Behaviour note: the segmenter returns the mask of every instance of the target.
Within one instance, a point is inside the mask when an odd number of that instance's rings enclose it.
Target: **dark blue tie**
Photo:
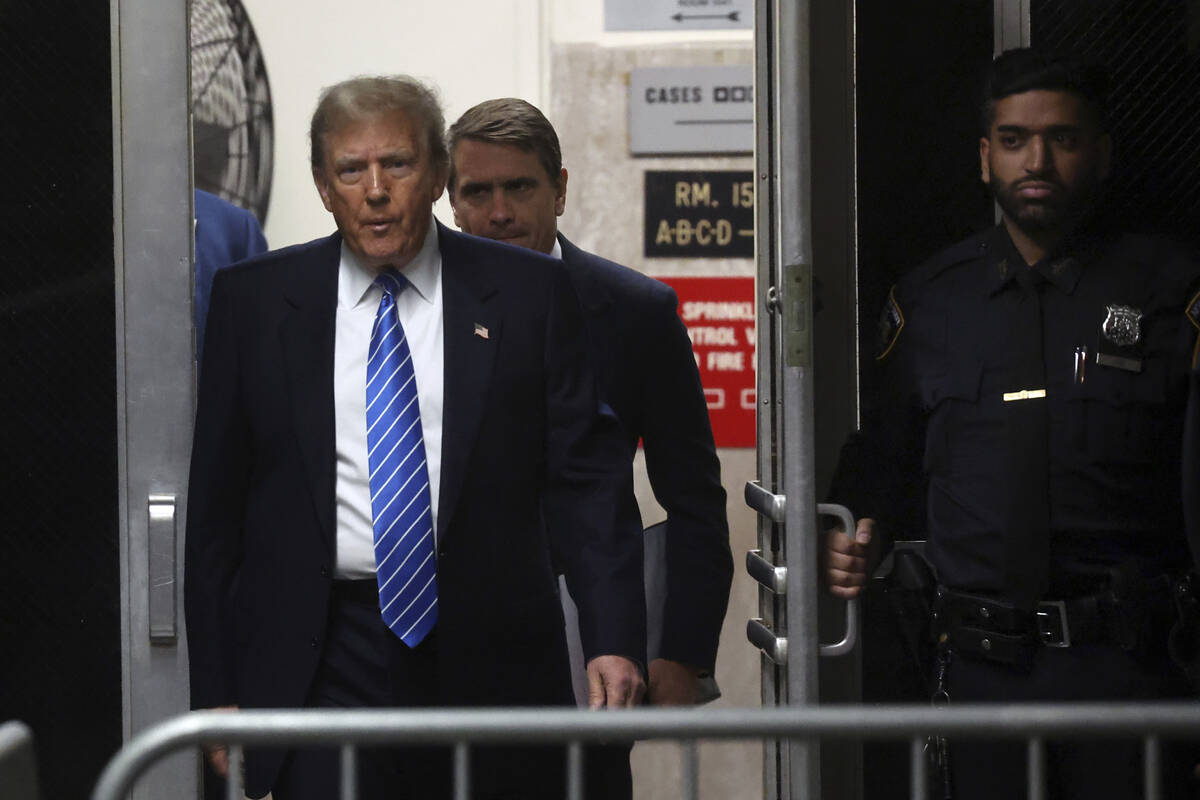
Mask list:
[[[433,628],[437,619],[436,566],[428,473],[420,419],[416,380],[410,350],[396,312],[395,299],[408,284],[405,278],[387,271],[375,280],[383,292],[370,342],[366,388],[368,453],[376,567],[383,622],[410,647],[415,647]]]

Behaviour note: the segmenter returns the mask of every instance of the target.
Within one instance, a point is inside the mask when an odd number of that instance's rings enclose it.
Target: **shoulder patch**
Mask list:
[[[895,296],[895,286],[889,292],[887,301],[880,316],[878,327],[879,340],[876,361],[882,361],[890,354],[905,324],[905,319]]]
[[[1193,326],[1200,332],[1200,292],[1197,292],[1189,302],[1186,313]],[[1200,333],[1198,333],[1197,341],[1193,351],[1192,366],[1193,369],[1200,367]]]

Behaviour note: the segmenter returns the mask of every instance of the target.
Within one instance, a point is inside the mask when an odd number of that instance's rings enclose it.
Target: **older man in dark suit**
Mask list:
[[[640,536],[630,490],[627,456],[615,419],[604,413],[594,390],[581,315],[569,283],[551,259],[444,230],[433,221],[430,207],[445,187],[447,161],[441,112],[427,88],[407,78],[361,78],[326,89],[312,120],[313,180],[339,231],[326,239],[273,252],[219,273],[214,286],[200,390],[190,488],[186,557],[187,616],[193,707],[536,705],[572,702],[561,616],[548,543],[562,556],[580,612],[594,707],[632,706],[644,689],[638,664],[645,661]],[[335,796],[336,754],[258,753],[247,759],[247,790],[256,797],[272,789],[276,800]],[[561,794],[561,753],[549,759],[523,750],[484,763],[475,784],[488,797],[540,797]],[[360,783],[367,797],[426,797],[444,791],[444,761],[389,754],[365,758]]]

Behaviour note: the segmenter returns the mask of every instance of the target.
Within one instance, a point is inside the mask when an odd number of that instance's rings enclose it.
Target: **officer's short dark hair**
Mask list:
[[[1107,130],[1107,107],[1110,81],[1107,70],[1098,64],[1064,54],[1059,54],[1031,48],[1007,50],[995,58],[987,74],[982,111],[983,135],[987,135],[994,120],[996,102],[1012,95],[1035,90],[1068,91],[1082,98],[1093,113],[1101,130]]]
[[[551,182],[557,186],[560,180],[562,165],[561,148],[554,128],[541,111],[531,104],[518,98],[500,98],[482,102],[466,111],[449,129],[447,136],[451,158],[448,177],[448,188],[450,195],[454,194],[456,178],[453,154],[459,142],[466,139],[492,144],[513,146],[536,155]]]

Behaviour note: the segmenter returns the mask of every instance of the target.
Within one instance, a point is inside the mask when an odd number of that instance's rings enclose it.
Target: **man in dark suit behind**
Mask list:
[[[189,490],[185,589],[193,707],[318,707],[567,704],[572,698],[550,544],[579,603],[593,707],[634,705],[642,692],[645,632],[639,523],[632,502],[627,453],[614,417],[604,413],[595,393],[580,310],[569,283],[550,259],[448,231],[432,220],[431,205],[442,193],[448,169],[441,112],[430,90],[408,78],[358,78],[326,89],[311,120],[314,183],[339,232],[328,238],[266,254],[217,274],[208,322]],[[336,796],[337,754],[254,752],[247,758],[246,787],[253,797],[272,791],[276,800]],[[561,795],[561,756],[525,751],[476,760],[475,787],[491,798]],[[360,763],[362,797],[429,797],[443,793],[449,762],[430,755],[366,754]]]
[[[657,705],[696,703],[700,678],[712,672],[732,576],[724,491],[703,393],[687,333],[676,312],[677,298],[669,287],[635,271],[578,249],[557,231],[557,218],[565,208],[567,179],[555,130],[537,108],[516,98],[485,101],[467,111],[448,130],[451,153],[449,192],[456,223],[466,232],[515,244],[560,258],[580,297],[601,395],[622,422],[631,456],[642,439],[653,493],[668,513],[666,541],[666,594],[661,645],[649,668],[648,700]]]

